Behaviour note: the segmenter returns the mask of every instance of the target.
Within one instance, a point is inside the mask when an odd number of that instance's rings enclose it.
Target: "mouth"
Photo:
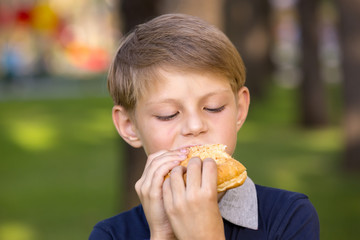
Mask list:
[[[191,147],[204,145],[208,144],[212,144],[210,143],[196,143],[192,144],[184,145],[178,148],[179,149],[186,149]]]
[[[203,145],[204,144],[187,144],[189,145],[184,145],[174,149],[178,150],[183,149],[187,149],[191,147]]]

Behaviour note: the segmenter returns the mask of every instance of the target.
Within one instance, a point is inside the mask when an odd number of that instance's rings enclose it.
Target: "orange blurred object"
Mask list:
[[[82,69],[95,72],[100,72],[106,70],[108,66],[109,62],[109,55],[104,49],[97,47],[88,46],[80,43],[70,43],[66,48],[66,54],[70,61],[73,65]]]

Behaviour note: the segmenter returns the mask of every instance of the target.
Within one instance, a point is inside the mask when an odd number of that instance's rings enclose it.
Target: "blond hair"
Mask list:
[[[137,26],[123,38],[118,49],[109,71],[108,78],[108,88],[115,105],[120,105],[130,111],[134,109],[137,101],[147,89],[151,88],[151,84],[154,80],[159,78],[158,73],[159,68],[164,67],[169,67],[177,69],[175,70],[197,72],[201,71],[210,72],[226,76],[234,93],[238,91],[245,83],[245,68],[242,60],[237,50],[225,34],[215,27],[196,17],[182,14],[165,14]]]

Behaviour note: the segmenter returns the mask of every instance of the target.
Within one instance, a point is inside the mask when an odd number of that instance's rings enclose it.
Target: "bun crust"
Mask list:
[[[207,144],[205,145],[193,146],[189,148],[189,152],[186,159],[179,164],[186,167],[188,163],[191,158],[198,157],[202,160],[210,158],[216,161],[218,177],[217,182],[217,191],[222,192],[232,188],[238,187],[244,183],[247,177],[246,168],[238,161],[232,158],[229,154],[225,152],[226,146],[222,144]],[[183,178],[186,180],[186,177]]]

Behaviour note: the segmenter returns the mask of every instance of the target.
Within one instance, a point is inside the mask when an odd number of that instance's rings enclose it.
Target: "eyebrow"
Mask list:
[[[213,92],[208,93],[201,97],[201,100],[208,98],[212,96],[217,95],[223,93],[231,93],[233,92],[229,89],[221,89]],[[178,101],[177,99],[169,98],[165,98],[158,101],[150,101],[146,102],[146,105],[156,104],[169,103],[177,103]]]
[[[205,99],[209,97],[223,93],[231,93],[233,92],[229,89],[222,89],[212,92],[209,93],[204,95],[204,96],[201,97],[201,99]]]

